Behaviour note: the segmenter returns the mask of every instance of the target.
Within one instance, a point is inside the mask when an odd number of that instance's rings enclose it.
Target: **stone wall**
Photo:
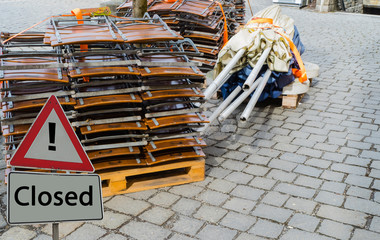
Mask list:
[[[316,10],[320,11],[321,12],[342,11],[343,9],[341,0],[317,0],[316,3]],[[350,12],[363,13],[363,0],[343,0],[344,2],[345,10],[346,12]]]

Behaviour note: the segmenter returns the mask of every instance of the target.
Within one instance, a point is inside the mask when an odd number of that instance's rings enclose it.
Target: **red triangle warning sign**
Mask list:
[[[9,165],[17,167],[34,168],[54,170],[66,170],[84,172],[94,172],[94,168],[83,148],[77,136],[71,126],[57,98],[53,94],[45,104],[14,154]]]

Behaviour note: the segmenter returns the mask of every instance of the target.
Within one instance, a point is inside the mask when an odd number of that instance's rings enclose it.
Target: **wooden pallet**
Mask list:
[[[302,99],[305,94],[299,94],[297,95],[283,95],[282,98],[282,107],[285,108],[293,108],[293,109],[297,108],[298,105]]]
[[[114,170],[111,172],[98,172],[102,180],[102,189],[103,197],[139,191],[182,184],[204,180],[205,174],[205,159],[201,159],[168,163],[158,165],[120,170]]]

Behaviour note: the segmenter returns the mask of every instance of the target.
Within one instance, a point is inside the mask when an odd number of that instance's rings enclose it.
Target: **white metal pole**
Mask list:
[[[251,73],[253,72],[253,74],[250,74],[248,78],[246,80],[243,85],[243,89],[244,91],[248,90],[253,83],[265,62],[271,50],[271,48],[266,48],[262,53],[261,57],[258,60],[256,64]]]
[[[249,117],[251,113],[266,85],[272,72],[272,71],[268,69],[265,73],[265,74],[262,81],[260,83],[255,92],[248,103],[240,118],[241,121],[245,122]]]
[[[241,91],[242,88],[239,86],[237,86],[230,94],[219,106],[208,119],[209,121],[209,123],[200,129],[198,130],[201,132],[208,128],[208,127],[219,115],[234,99]]]
[[[225,120],[243,101],[254,91],[262,80],[264,78],[260,77],[253,83],[253,84],[249,90],[244,92],[222,112],[218,118],[219,121],[221,122]]]
[[[205,91],[204,93],[205,97],[205,99],[210,99],[211,97],[217,89],[219,89],[222,84],[228,79],[224,78],[228,75],[231,70],[241,58],[245,52],[247,50],[243,49],[240,49],[236,54],[224,68],[222,71],[209,86]]]

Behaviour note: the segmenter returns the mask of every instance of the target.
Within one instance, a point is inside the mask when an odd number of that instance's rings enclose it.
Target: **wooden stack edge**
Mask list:
[[[199,159],[169,163],[144,167],[112,171],[108,172],[103,172],[97,173],[100,175],[102,182],[102,191],[103,197],[111,196],[121,194],[129,193],[170,186],[200,181],[203,181],[205,177],[205,161],[204,157]]]
[[[285,108],[293,108],[293,109],[297,108],[297,107],[305,94],[300,94],[296,95],[283,95],[282,98],[282,107]]]
[[[290,109],[288,108],[296,109],[302,99],[306,93],[302,93],[304,94],[290,95],[283,95],[279,97],[282,98],[282,107]],[[310,83],[310,88],[312,85],[312,79],[309,79]]]

